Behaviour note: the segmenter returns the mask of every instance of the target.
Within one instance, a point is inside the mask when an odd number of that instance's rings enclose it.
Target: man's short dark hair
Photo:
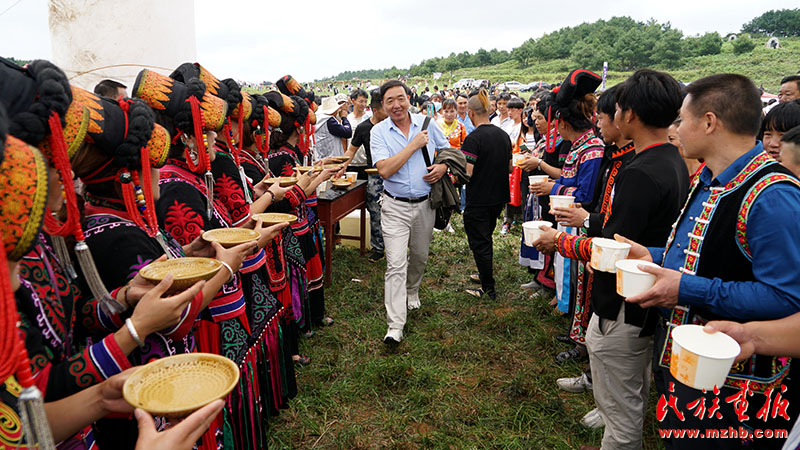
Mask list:
[[[464,98],[468,100],[469,98],[469,96],[467,94],[463,93],[459,93],[456,98]]]
[[[616,112],[617,95],[618,89],[622,85],[618,84],[604,91],[599,97],[597,103],[597,113],[605,113],[613,118]]]
[[[783,134],[781,141],[789,143],[796,145],[800,148],[800,126],[797,126],[790,129],[790,130]]]
[[[800,90],[800,75],[792,75],[794,76],[790,76],[784,77],[781,81],[780,85],[791,82],[795,82],[797,86],[797,89]]]
[[[380,92],[381,98],[385,97],[387,91],[392,88],[397,87],[402,87],[408,97],[411,93],[408,87],[402,82],[398,80],[389,80],[381,85]]]
[[[359,88],[355,90],[350,94],[350,100],[355,100],[359,97],[369,98],[368,93],[363,89]]]
[[[116,81],[108,79],[104,79],[97,84],[94,88],[94,93],[102,97],[117,98],[119,89],[128,89],[125,85]]]
[[[380,89],[373,89],[371,92],[370,105],[370,109],[374,110],[378,108],[382,108],[382,97]]]
[[[679,83],[669,74],[649,69],[639,69],[620,86],[616,96],[617,103],[622,111],[630,110],[634,112],[645,125],[657,128],[668,128],[679,114],[681,105],[683,100]]]
[[[511,99],[510,99],[507,105],[508,108],[520,109],[524,109],[525,105],[525,104],[522,99],[518,98],[519,97],[515,97]]]
[[[692,96],[691,101],[688,105],[695,115],[702,115],[708,112],[713,112],[725,125],[732,133],[745,136],[757,136],[761,125],[762,107],[759,90],[749,78],[743,75],[726,73],[708,76],[695,81],[685,87],[686,94]]]
[[[493,95],[490,95],[489,98],[490,101],[495,101],[497,100],[497,96]]]
[[[507,101],[511,100],[511,96],[510,94],[506,92],[501,92],[497,98],[498,101],[503,100]]]
[[[761,133],[767,131],[786,132],[795,127],[800,125],[800,102],[795,100],[787,102],[780,103],[775,106],[767,113],[762,122]]]

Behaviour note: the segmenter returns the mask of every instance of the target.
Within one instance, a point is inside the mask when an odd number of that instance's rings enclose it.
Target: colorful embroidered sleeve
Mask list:
[[[304,190],[295,184],[289,191],[287,191],[284,197],[289,203],[293,209],[295,209],[306,203],[307,197]]]
[[[800,220],[800,189],[787,183],[779,183],[765,189],[752,205],[747,223],[746,234],[752,257],[752,264],[755,281],[745,282],[714,279],[685,275],[681,277],[678,302],[683,305],[701,306],[721,316],[742,320],[771,320],[781,318],[800,311],[800,279],[793,270],[786,269],[800,266],[800,236],[797,232],[797,225]]]
[[[602,151],[594,151],[591,149],[583,155],[582,154],[574,180],[574,185],[566,185],[556,182],[551,193],[554,195],[568,195],[575,196],[575,203],[589,203],[592,201],[595,184],[602,158]]]
[[[561,233],[556,241],[556,249],[563,257],[568,258],[585,261],[589,261],[591,258],[591,243],[592,239],[584,236],[578,236],[567,233]]]
[[[462,153],[466,156],[467,162],[474,165],[477,162],[479,149],[475,139],[468,136],[464,141],[461,148]]]
[[[30,356],[32,372],[37,385],[44,394],[46,401],[55,401],[80,391],[132,366],[111,335],[77,353],[72,353],[71,342],[66,342],[56,329],[64,325],[58,319],[58,312],[52,308],[53,302],[40,300],[35,288],[24,280],[16,295],[20,319],[20,330],[24,337],[26,347]]]
[[[215,159],[212,163],[212,172],[215,180],[214,187],[214,193],[215,197],[227,210],[233,220],[232,226],[239,226],[249,220],[250,216],[250,206],[245,199],[244,190],[238,168],[232,158],[226,153],[218,151]]]

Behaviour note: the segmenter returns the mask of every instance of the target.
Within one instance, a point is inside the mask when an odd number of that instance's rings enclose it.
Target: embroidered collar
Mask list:
[[[611,155],[611,159],[617,159],[636,150],[633,142],[632,141],[621,148],[618,148],[613,151]]]

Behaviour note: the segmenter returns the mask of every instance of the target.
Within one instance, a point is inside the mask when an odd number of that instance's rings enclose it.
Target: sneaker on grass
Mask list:
[[[581,393],[592,389],[592,383],[584,372],[580,376],[576,377],[558,378],[556,382],[559,388],[563,391],[573,393]]]

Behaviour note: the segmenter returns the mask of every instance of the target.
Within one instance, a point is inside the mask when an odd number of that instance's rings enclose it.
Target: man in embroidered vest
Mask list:
[[[675,429],[696,429],[707,438],[722,429],[729,434],[729,439],[692,439],[664,436],[666,449],[699,449],[780,448],[784,439],[766,438],[776,430],[788,430],[796,417],[797,389],[788,374],[790,359],[756,355],[735,365],[724,384],[710,393],[695,390],[677,381],[668,370],[671,350],[670,332],[676,325],[722,319],[740,322],[781,318],[800,311],[800,278],[795,273],[800,264],[800,181],[766,154],[756,138],[760,128],[761,110],[759,91],[750,79],[736,74],[718,74],[698,80],[688,86],[681,111],[682,121],[678,131],[687,156],[704,159],[706,166],[694,181],[686,204],[664,248],[647,248],[634,243],[629,257],[655,261],[663,268],[643,268],[657,277],[655,285],[644,293],[625,300],[643,307],[658,307],[662,317],[655,337],[654,378],[660,398],[656,415],[663,433]]]

